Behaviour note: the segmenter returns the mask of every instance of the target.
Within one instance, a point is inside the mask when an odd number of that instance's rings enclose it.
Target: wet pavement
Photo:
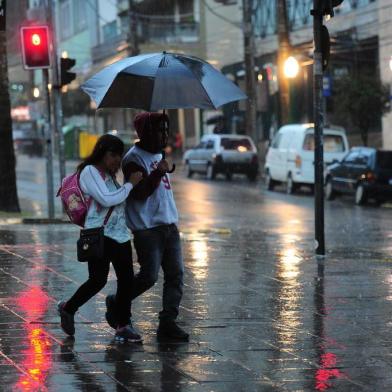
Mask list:
[[[42,225],[0,224],[0,366],[2,391],[184,391],[392,391],[392,258],[391,208],[354,207],[351,199],[338,200],[326,205],[328,256],[319,264],[313,256],[313,218],[311,195],[286,196],[283,192],[266,192],[259,184],[251,185],[241,178],[229,183],[222,179],[212,183],[200,178],[188,180],[179,172],[175,177],[174,186],[181,217],[181,228],[185,261],[185,290],[180,317],[181,325],[192,334],[188,344],[157,341],[155,332],[162,288],[162,277],[157,285],[134,302],[134,323],[144,336],[144,344],[116,344],[113,332],[104,321],[104,297],[116,287],[113,271],[104,290],[81,309],[77,316],[75,341],[67,339],[59,327],[55,307],[56,301],[68,297],[87,276],[84,264],[75,261],[75,243],[78,233],[73,225]]]

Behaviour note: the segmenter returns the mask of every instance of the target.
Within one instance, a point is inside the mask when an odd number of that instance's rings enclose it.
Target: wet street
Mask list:
[[[192,335],[189,343],[158,342],[155,333],[162,289],[162,277],[154,288],[135,301],[133,311],[135,325],[144,336],[144,344],[119,344],[114,341],[114,333],[104,320],[106,294],[113,291],[116,283],[113,271],[104,290],[83,307],[77,315],[75,340],[66,339],[59,326],[55,308],[58,300],[69,297],[87,276],[86,266],[76,261],[75,247],[78,231],[74,225],[29,225],[2,222],[0,226],[0,353],[1,391],[159,391],[172,392],[217,391],[392,391],[392,230],[391,226],[392,208],[356,207],[350,198],[326,203],[326,245],[329,252],[322,265],[314,259],[313,220],[313,197],[305,192],[295,196],[288,196],[283,191],[267,192],[260,183],[252,185],[240,177],[228,182],[222,178],[210,183],[200,176],[190,180],[178,171],[174,176],[173,184],[181,217],[181,227],[185,264],[185,289],[180,315],[181,325]],[[46,199],[41,162],[34,161],[29,168],[18,166],[20,197],[24,208],[30,207],[39,216]]]

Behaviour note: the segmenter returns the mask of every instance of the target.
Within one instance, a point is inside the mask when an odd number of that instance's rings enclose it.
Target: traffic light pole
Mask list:
[[[246,109],[245,114],[246,130],[247,134],[251,136],[256,143],[258,143],[257,126],[257,102],[256,85],[255,62],[254,55],[255,51],[254,36],[252,21],[251,0],[243,0],[242,4],[243,6],[243,24],[244,46],[245,79],[246,87],[246,92],[248,96],[248,100],[246,102]]]
[[[322,92],[323,86],[322,44],[322,33],[323,17],[321,9],[321,5],[322,0],[313,0],[313,21],[314,43],[315,47],[314,52],[314,64],[313,68],[314,80],[313,86],[314,104],[314,132],[315,144],[314,159],[315,181],[315,226],[316,256],[325,256],[324,209],[324,174],[323,141],[323,96]]]
[[[45,96],[47,108],[47,124],[45,137],[46,139],[46,149],[47,159],[46,163],[47,185],[48,216],[49,219],[54,219],[55,216],[54,201],[53,170],[53,137],[52,133],[51,112],[50,95],[48,86],[49,82],[49,76],[48,69],[43,69],[43,88],[45,92]]]
[[[61,93],[59,67],[59,59],[57,47],[56,26],[53,10],[53,0],[48,0],[48,15],[47,13],[48,20],[52,28],[52,62],[53,66],[52,70],[53,72],[52,77],[53,81],[52,86],[53,104],[54,114],[53,118],[54,122],[54,132],[56,139],[56,143],[58,151],[59,167],[60,181],[66,176],[64,145],[65,147],[64,136],[62,130],[62,112]]]

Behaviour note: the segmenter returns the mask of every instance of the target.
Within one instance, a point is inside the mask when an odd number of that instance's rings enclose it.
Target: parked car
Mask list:
[[[13,139],[14,149],[17,154],[25,154],[31,156],[42,156],[44,152],[44,144],[45,146],[43,135],[41,135],[37,129],[35,122],[29,121],[22,122],[13,122]]]
[[[292,194],[302,185],[314,186],[314,124],[292,124],[281,127],[278,131],[272,142],[267,154],[265,168],[265,180],[268,190],[272,190],[279,183],[286,183],[286,187],[287,193]],[[340,160],[347,154],[349,147],[345,131],[341,129],[324,129],[324,160],[326,165],[336,160]]]
[[[332,200],[337,196],[341,194],[355,194],[355,203],[359,205],[364,204],[371,198],[375,199],[379,203],[390,200],[392,200],[392,151],[385,151],[372,148],[362,147],[351,148],[349,153],[339,162],[336,162],[328,167],[326,175],[325,193],[328,200]]]
[[[183,159],[186,169],[187,176],[192,177],[193,173],[205,173],[208,179],[213,180],[219,174],[224,174],[228,180],[231,180],[233,174],[245,174],[250,181],[255,181],[257,177],[259,166],[256,146],[250,137],[242,135],[224,134],[211,134],[203,137],[199,145],[192,149],[185,152]]]

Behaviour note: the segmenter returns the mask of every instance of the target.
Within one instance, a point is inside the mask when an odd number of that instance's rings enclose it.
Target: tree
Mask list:
[[[342,124],[346,126],[350,125],[350,123],[360,131],[363,144],[367,147],[368,141],[368,134],[371,129],[378,126],[381,118],[389,109],[389,86],[382,84],[377,74],[361,73],[355,75],[348,75],[337,81],[336,84],[334,101],[335,113],[337,120]]]
[[[289,31],[289,26],[286,0],[278,0],[276,3],[277,11],[276,15],[277,19],[277,26],[278,48],[277,58],[279,91],[280,111],[279,121],[280,125],[286,125],[289,121],[290,96],[289,91],[289,81],[284,72],[284,63],[290,55],[291,49]]]
[[[13,146],[12,131],[12,123],[10,111],[10,101],[7,58],[6,35],[6,31],[0,31],[0,119],[0,211],[13,212],[20,212],[16,184],[15,157]]]

